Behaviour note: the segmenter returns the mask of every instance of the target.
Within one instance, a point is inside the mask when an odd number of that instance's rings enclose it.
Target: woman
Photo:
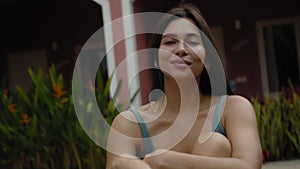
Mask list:
[[[223,70],[222,64],[218,65],[221,54],[214,44],[207,25],[199,10],[192,5],[183,5],[169,11],[157,26],[158,33],[154,35],[152,48],[157,48],[155,63],[159,70],[162,80],[160,85],[165,94],[156,100],[137,109],[133,109],[120,113],[113,121],[112,128],[121,134],[117,134],[111,130],[107,144],[109,150],[107,154],[107,169],[136,169],[180,169],[184,168],[239,169],[257,169],[261,168],[262,159],[261,148],[257,129],[255,113],[250,102],[241,96],[233,95],[225,78],[221,75]]]

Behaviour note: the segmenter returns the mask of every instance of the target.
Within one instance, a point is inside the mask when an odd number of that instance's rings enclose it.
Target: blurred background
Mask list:
[[[93,33],[103,26],[104,18],[111,17],[107,20],[113,20],[127,14],[141,12],[165,12],[170,8],[178,5],[180,1],[165,1],[127,0],[123,1],[117,0],[112,0],[104,13],[100,4],[90,0],[59,1],[1,0],[1,58],[0,73],[4,80],[7,87],[12,88],[17,84],[28,87],[27,70],[29,66],[46,68],[54,62],[59,72],[63,73],[66,81],[70,81],[76,58],[83,45]],[[224,2],[219,2],[204,0],[185,1],[196,4],[201,10],[215,34],[220,46],[224,51],[232,87],[237,93],[248,97],[262,95],[266,93],[274,94],[281,90],[281,86],[287,86],[287,79],[291,79],[294,84],[299,84],[299,27],[299,2],[295,0],[287,0],[283,2],[274,2],[270,0],[258,1],[243,1],[232,0]],[[140,42],[135,44],[137,50],[147,47],[147,39],[137,38]],[[103,62],[103,67],[109,67],[113,69],[116,65],[107,65]],[[147,102],[147,96],[142,96],[143,102]],[[99,48],[105,48],[105,44],[99,44]],[[117,61],[119,56],[115,56]]]
[[[141,0],[45,0],[41,1],[27,0],[0,0],[0,7],[0,49],[1,104],[0,111],[2,117],[0,125],[1,133],[0,168],[104,168],[105,152],[90,140],[80,128],[73,110],[72,96],[70,91],[73,72],[76,60],[86,41],[98,30],[108,23],[129,14],[144,12],[166,12],[172,7],[178,6],[179,1]],[[265,0],[240,1],[236,0],[221,1],[206,0],[190,0],[185,3],[192,3],[198,6],[211,28],[220,47],[224,53],[231,87],[236,93],[244,96],[251,100],[257,113],[259,129],[265,156],[265,160],[278,160],[299,158],[300,150],[300,101],[298,97],[300,90],[299,86],[300,74],[300,2],[296,0],[275,1]],[[107,92],[111,76],[114,70],[130,52],[147,48],[149,44],[148,35],[138,35],[128,40],[118,42],[110,56],[105,58],[101,63],[95,89],[97,93],[98,104],[102,106],[104,115],[109,123],[117,113]],[[128,80],[127,75],[138,70],[138,66],[148,61],[142,58],[138,58],[137,65],[129,65],[120,71],[126,74],[116,72],[118,80],[122,80],[122,86],[116,91],[122,98],[135,97],[135,104],[140,105],[148,102],[148,96],[151,89],[151,71],[142,71],[133,84]],[[133,33],[144,24],[142,20],[134,20],[129,23],[124,23],[119,27],[104,31],[103,41],[87,49],[104,52],[107,45],[113,43],[116,36],[125,36],[129,32]],[[139,90],[138,94],[134,93],[126,93],[129,85],[133,85],[133,91]]]

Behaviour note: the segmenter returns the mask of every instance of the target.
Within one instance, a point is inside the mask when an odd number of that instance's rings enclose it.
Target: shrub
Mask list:
[[[32,83],[32,88],[28,91],[24,91],[20,86],[16,86],[17,92],[9,91],[2,86],[0,90],[0,98],[1,96],[0,109],[1,114],[0,123],[0,135],[1,139],[0,144],[0,168],[67,168],[76,168],[80,169],[85,168],[89,168],[93,169],[100,168],[104,168],[105,160],[105,151],[93,142],[86,134],[79,123],[74,110],[72,95],[65,85],[61,74],[57,75],[54,65],[49,68],[48,75],[43,73],[41,69],[36,72],[29,68],[29,73]],[[104,83],[101,75],[97,75],[97,84],[95,91],[98,103],[103,109],[102,111],[106,119],[111,122],[117,112],[114,106],[108,106],[113,103],[109,96],[109,86],[110,80],[106,83]]]
[[[284,92],[281,92],[280,96],[272,99],[269,97],[267,95],[261,104],[256,98],[252,98],[251,100],[257,115],[257,123],[263,151],[265,156],[265,160],[279,160],[299,158],[300,156],[300,99],[297,93],[292,89],[292,93],[291,97],[287,97]]]

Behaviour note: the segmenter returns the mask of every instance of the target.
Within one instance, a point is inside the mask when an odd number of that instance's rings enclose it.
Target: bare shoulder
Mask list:
[[[137,119],[132,111],[128,110],[127,110],[118,114],[113,121],[112,125],[111,127],[119,132],[128,136],[135,137],[139,137],[140,133],[140,130],[139,125]],[[141,116],[144,118],[146,109],[149,105],[147,104],[137,109]]]
[[[233,120],[236,119],[243,119],[245,118],[249,120],[252,119],[256,119],[256,115],[252,105],[250,101],[246,98],[242,96],[236,95],[232,95],[227,97],[224,109],[225,119],[229,118]]]
[[[232,95],[227,97],[226,102],[225,108],[228,109],[233,110],[237,109],[239,110],[243,109],[245,110],[250,109],[248,110],[253,110],[253,108],[251,102],[246,98],[242,96],[238,95]]]
[[[118,114],[113,121],[111,128],[112,128],[118,132],[119,132],[125,135],[132,137],[137,137],[138,135],[138,124],[136,119],[132,112],[128,110],[127,110]]]

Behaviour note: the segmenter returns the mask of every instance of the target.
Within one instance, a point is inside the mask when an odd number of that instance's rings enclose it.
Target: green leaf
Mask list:
[[[22,98],[26,103],[28,105],[32,104],[31,103],[27,95],[21,87],[17,85],[16,88],[18,92]]]
[[[140,90],[138,88],[134,93],[132,97],[131,98],[130,102],[133,102],[138,94]]]
[[[93,102],[89,102],[87,105],[87,112],[92,112],[93,108]]]
[[[115,92],[113,96],[113,100],[116,100],[116,98],[120,91],[122,84],[122,80],[120,80],[117,85],[116,91]]]
[[[50,78],[51,83],[52,85],[57,84],[56,77],[56,70],[54,65],[52,65],[48,70]]]

